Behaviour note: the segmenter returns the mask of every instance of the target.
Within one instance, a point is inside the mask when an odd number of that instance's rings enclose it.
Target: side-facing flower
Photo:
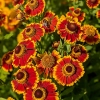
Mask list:
[[[66,42],[70,43],[74,43],[79,40],[80,35],[81,37],[80,23],[74,21],[66,20],[68,19],[64,16],[61,16],[60,21],[59,21],[57,26],[58,32],[58,33],[61,37],[62,38],[66,40]]]
[[[13,51],[8,51],[10,52],[5,53],[2,58],[1,62],[2,66],[3,69],[7,71],[12,71],[13,65],[12,64],[13,60],[12,59]]]
[[[0,26],[4,23],[5,19],[5,15],[6,16],[3,12],[4,11],[0,10]]]
[[[100,36],[97,29],[93,26],[91,25],[85,25],[81,27],[82,29],[82,34],[80,38],[80,41],[85,42],[88,44],[92,45],[93,44],[97,44],[100,40]]]
[[[86,0],[86,4],[90,9],[95,8],[97,8],[99,6],[100,0]]]
[[[49,77],[47,76],[52,77],[53,69],[53,68],[57,63],[57,61],[60,57],[59,51],[58,53],[56,50],[53,50],[51,54],[49,54],[45,53],[40,62],[41,63],[37,65],[37,72],[38,70],[40,74],[43,73],[44,75],[44,77]]]
[[[24,68],[17,70],[18,71],[14,73],[15,79],[12,80],[11,83],[13,90],[14,91],[18,93],[18,94],[25,93],[25,91],[29,88],[35,88],[37,85],[39,78],[37,71],[36,73],[36,68],[35,67],[31,65],[30,67],[30,65],[26,65],[25,68]]]
[[[55,31],[56,30],[56,26],[58,21],[58,17],[59,16],[55,15],[56,14],[50,11],[47,11],[44,16],[44,18],[40,21],[42,22],[40,22],[45,30],[46,33],[49,33],[50,31],[50,33]]]
[[[57,88],[55,84],[50,81],[52,80],[48,79],[46,79],[39,81],[39,82],[36,88],[32,89],[28,89],[26,93],[24,95],[24,100],[59,100],[59,94],[55,91],[57,91]]]
[[[18,9],[20,5],[16,5],[15,7],[10,9],[8,8],[4,9],[5,14],[6,16],[5,20],[4,27],[6,30],[11,31],[17,28],[20,22],[21,21],[16,19],[16,18],[18,10]],[[7,12],[9,13],[6,13]]]
[[[96,18],[100,18],[100,11],[99,9],[96,13]]]
[[[79,62],[79,61],[72,58],[70,57],[72,56],[64,56],[64,57],[59,60],[58,59],[58,64],[54,67],[53,76],[56,81],[60,84],[64,86],[66,85],[67,86],[71,86],[75,84],[73,83],[76,83],[84,74],[84,69],[82,65],[83,64]]]
[[[81,21],[82,22],[84,20],[85,14],[86,13],[82,12],[81,8],[76,8],[76,9],[73,7],[69,7],[69,12],[66,13],[66,17],[69,18],[69,17],[73,20]]]
[[[25,7],[25,12],[27,15],[34,16],[39,15],[44,11],[45,5],[45,1],[43,0],[29,0]]]
[[[41,24],[37,23],[32,23],[28,25],[27,25],[25,29],[21,32],[23,35],[24,39],[29,39],[34,41],[35,42],[40,40],[43,35],[44,37],[45,30],[43,29]]]
[[[73,45],[71,48],[71,54],[70,54],[72,58],[77,59],[81,62],[84,62],[88,59],[89,55],[87,52],[86,48],[82,45],[80,44],[75,44],[77,45]]]
[[[15,66],[13,67],[24,66],[25,66],[31,57],[35,55],[36,54],[35,43],[33,41],[27,40],[25,40],[21,42],[15,47],[13,54],[13,63],[11,63]]]

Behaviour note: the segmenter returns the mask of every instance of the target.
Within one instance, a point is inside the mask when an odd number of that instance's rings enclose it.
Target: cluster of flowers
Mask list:
[[[68,12],[64,15],[63,15],[59,18],[56,14],[50,11],[45,12],[44,11],[45,5],[45,1],[43,0],[29,0],[27,1],[23,11],[19,8],[24,4],[24,0],[13,0],[13,5],[15,6],[7,16],[1,8],[0,13],[0,25],[4,25],[10,26],[6,28],[10,30],[17,27],[15,26],[20,22],[24,20],[28,20],[31,16],[32,17],[39,15],[44,12],[44,15],[42,20],[38,23],[31,23],[26,26],[21,32],[18,36],[18,43],[14,50],[10,51],[3,55],[2,60],[2,68],[7,71],[13,71],[14,69],[18,70],[14,73],[14,78],[11,82],[13,90],[19,94],[23,94],[23,99],[26,100],[59,100],[59,91],[57,91],[57,87],[56,84],[59,84],[63,86],[73,86],[84,74],[85,73],[83,64],[89,57],[89,55],[84,45],[80,43],[85,43],[91,45],[96,44],[100,42],[100,35],[97,29],[93,26],[88,24],[82,26],[82,22],[85,18],[85,13],[79,8],[70,7]],[[51,44],[52,51],[47,51],[40,53],[37,47],[38,41],[42,42],[42,38],[49,34],[50,35],[55,34],[59,37],[59,41],[53,41],[52,46]],[[99,5],[99,0],[86,0],[89,8],[93,8]],[[67,48],[70,45],[69,51],[62,49],[65,44]],[[7,23],[5,24],[5,20],[7,20]],[[98,15],[100,18],[100,13],[99,15]],[[61,46],[61,42],[62,40],[62,44]],[[41,47],[41,49],[43,48],[45,47]],[[60,46],[61,48],[59,51]],[[47,39],[50,37],[46,38]],[[44,43],[47,44],[49,43]]]

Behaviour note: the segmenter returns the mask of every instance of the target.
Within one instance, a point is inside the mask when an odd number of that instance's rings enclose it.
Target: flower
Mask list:
[[[77,59],[81,62],[84,62],[88,59],[89,55],[87,52],[86,48],[82,45],[78,44],[74,45],[71,47],[71,54],[70,54],[72,58]]]
[[[100,18],[100,11],[99,9],[96,13],[96,18]]]
[[[100,41],[100,36],[97,29],[93,26],[91,25],[85,25],[83,26],[82,27],[82,34],[80,38],[80,41],[85,42],[91,45],[96,44]]]
[[[29,40],[25,40],[21,42],[15,47],[13,54],[13,63],[11,63],[15,66],[13,67],[24,66],[25,66],[30,58],[35,55],[36,51],[35,49],[35,45],[34,42],[33,42]]]
[[[52,45],[53,48],[56,49],[57,49],[60,43],[60,41],[54,41]]]
[[[46,33],[50,32],[51,33],[55,31],[56,30],[56,26],[58,21],[58,17],[59,16],[55,15],[56,14],[50,11],[47,11],[44,16],[44,17],[40,22],[45,30]]]
[[[12,1],[13,0],[5,0],[6,5],[9,5]]]
[[[25,68],[19,69],[15,74],[14,72],[15,79],[11,81],[11,83],[13,90],[19,94],[21,94],[25,92],[27,88],[35,88],[38,82],[39,78],[38,73],[37,75],[36,68],[35,67],[31,65],[30,67],[30,65],[26,65]]]
[[[86,4],[90,9],[95,8],[98,6],[99,6],[100,0],[86,0]]]
[[[76,9],[72,6],[73,7],[69,7],[69,12],[66,13],[66,17],[68,18],[71,17],[71,19],[75,20],[83,22],[82,21],[84,20],[85,14],[85,13],[81,11],[81,8],[76,8]]]
[[[53,69],[53,67],[57,64],[57,60],[61,57],[59,53],[60,52],[58,52],[55,50],[53,50],[51,54],[49,54],[45,53],[40,62],[41,63],[37,65],[37,72],[38,70],[39,74],[42,74],[43,72],[44,76],[45,77],[49,77],[47,76],[52,77]]]
[[[32,23],[26,26],[26,27],[22,32],[24,39],[30,39],[34,41],[35,42],[40,40],[43,35],[44,37],[44,31],[45,33],[44,29],[43,29],[41,24],[37,23]]]
[[[5,13],[6,17],[5,19],[4,28],[9,31],[11,31],[17,28],[20,22],[21,21],[16,19],[16,18],[19,6],[20,5],[16,5],[15,7],[11,9],[7,8],[4,9],[4,12],[8,12],[9,13]]]
[[[22,4],[24,3],[24,0],[14,0],[12,1],[13,5]]]
[[[25,13],[31,16],[34,16],[39,15],[44,11],[45,5],[45,1],[43,0],[29,0],[25,7]]]
[[[24,39],[22,32],[20,32],[17,36],[17,42],[19,43],[25,40]]]
[[[80,34],[81,36],[80,24],[78,22],[67,20],[67,18],[65,16],[61,16],[60,21],[57,26],[58,32],[58,33],[61,37],[62,38],[63,38],[67,41],[65,42],[71,43],[75,43],[78,39],[79,41]]]
[[[4,24],[5,19],[6,15],[4,14],[2,10],[0,10],[0,25],[1,27],[3,23]]]
[[[11,97],[8,97],[7,100],[16,100]]]
[[[59,94],[56,92],[57,88],[56,85],[53,83],[52,83],[50,79],[46,79],[39,81],[39,82],[36,88],[32,89],[28,89],[26,93],[24,95],[24,100],[59,100],[59,96],[58,98]]]
[[[3,9],[5,6],[5,1],[4,0],[0,0],[0,9]]]
[[[13,60],[12,59],[13,51],[8,51],[10,52],[5,53],[2,58],[1,62],[2,64],[2,68],[6,71],[12,71],[13,66],[12,63]]]
[[[56,81],[60,84],[64,86],[66,85],[67,86],[71,86],[75,84],[73,83],[76,83],[84,74],[84,69],[82,65],[82,63],[81,63],[77,60],[72,59],[71,56],[64,56],[64,57],[59,60],[58,59],[58,64],[54,67],[53,76]]]
[[[18,9],[17,11],[16,18],[17,20],[24,21],[26,17],[24,12]]]

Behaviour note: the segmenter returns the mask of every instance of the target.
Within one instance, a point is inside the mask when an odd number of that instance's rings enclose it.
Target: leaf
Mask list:
[[[3,46],[3,52],[7,52],[8,50],[6,46],[4,44]]]
[[[3,80],[1,81],[6,82],[7,77],[9,74],[9,72],[5,71],[1,68],[0,71],[0,80]]]
[[[62,97],[63,95],[67,95],[73,91],[74,87],[68,87],[61,93]]]
[[[88,51],[92,49],[93,47],[89,45],[87,46],[85,46],[87,50]]]
[[[13,36],[13,34],[15,33],[11,32],[10,33],[5,35],[4,38],[4,39],[8,39]]]
[[[8,99],[2,98],[0,96],[0,100],[6,100]]]
[[[84,2],[82,1],[77,1],[79,2],[78,5],[82,7],[83,5],[84,7]]]

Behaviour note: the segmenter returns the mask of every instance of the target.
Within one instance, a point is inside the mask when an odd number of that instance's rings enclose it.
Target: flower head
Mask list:
[[[39,78],[39,77],[34,66],[31,66],[31,67],[28,65],[26,65],[26,68],[19,69],[15,74],[14,72],[15,79],[11,81],[12,86],[13,90],[19,94],[24,93],[25,92],[27,88],[35,88],[38,82]]]
[[[71,47],[71,54],[70,54],[72,58],[77,59],[81,62],[85,62],[88,58],[89,54],[88,55],[87,51],[83,45],[77,44]]]
[[[56,93],[57,88],[55,84],[50,81],[52,80],[48,79],[43,80],[39,81],[39,82],[36,88],[32,89],[28,89],[26,93],[24,95],[24,100],[59,100],[58,95],[57,91]]]
[[[45,5],[45,1],[43,0],[29,0],[25,7],[25,13],[31,16],[34,16],[39,15],[44,11]]]
[[[90,9],[95,8],[98,6],[99,6],[100,0],[86,0],[86,4]]]
[[[64,86],[66,85],[67,86],[71,86],[75,84],[73,83],[76,83],[84,74],[84,69],[82,65],[82,63],[81,63],[77,60],[72,59],[71,56],[64,56],[62,59],[58,60],[58,64],[54,67],[53,76],[56,81],[60,84]]]
[[[73,7],[69,7],[69,12],[66,13],[66,17],[69,18],[69,17],[73,20],[81,21],[81,23],[84,19],[85,15],[85,13],[81,11],[81,8],[76,8],[76,9]]]
[[[44,54],[44,55],[41,60],[40,62],[41,63],[37,65],[37,69],[41,75],[42,72],[46,78],[47,77],[49,76],[52,77],[53,69],[53,68],[57,63],[57,61],[60,57],[59,51],[58,53],[55,49],[51,54],[46,54],[48,53]]]
[[[11,31],[17,28],[20,22],[21,21],[16,19],[17,13],[19,10],[18,11],[19,5],[16,5],[14,8],[10,9],[8,8],[4,9],[4,12],[8,12],[9,13],[5,13],[6,17],[5,19],[5,23],[4,26],[6,30]]]
[[[29,40],[27,40],[20,42],[15,48],[13,54],[13,63],[14,67],[23,66],[25,66],[31,57],[35,55],[36,49],[35,51],[35,46],[34,42],[33,42]]]
[[[37,23],[33,23],[31,24],[26,26],[26,27],[22,32],[24,39],[30,39],[36,42],[37,41],[39,41],[44,34],[44,29],[43,29],[41,24]]]
[[[85,42],[91,45],[93,44],[97,44],[100,40],[100,36],[97,29],[93,26],[91,25],[86,25],[82,26],[82,34],[80,40],[80,41]]]
[[[100,18],[100,11],[99,9],[96,13],[96,18]]]
[[[44,17],[41,22],[40,22],[45,30],[46,33],[50,32],[50,33],[55,31],[56,30],[56,26],[58,21],[58,16],[54,15],[56,14],[50,11],[49,11],[45,13]]]
[[[2,68],[7,71],[12,71],[13,65],[12,64],[13,60],[12,59],[13,51],[11,51],[7,52],[7,53],[3,55],[2,60]]]
[[[60,19],[61,19],[57,26],[58,30],[58,34],[62,37],[60,38],[64,38],[68,43],[73,43],[79,40],[80,34],[81,36],[80,24],[74,21],[67,20],[67,17],[66,19],[63,15]]]

